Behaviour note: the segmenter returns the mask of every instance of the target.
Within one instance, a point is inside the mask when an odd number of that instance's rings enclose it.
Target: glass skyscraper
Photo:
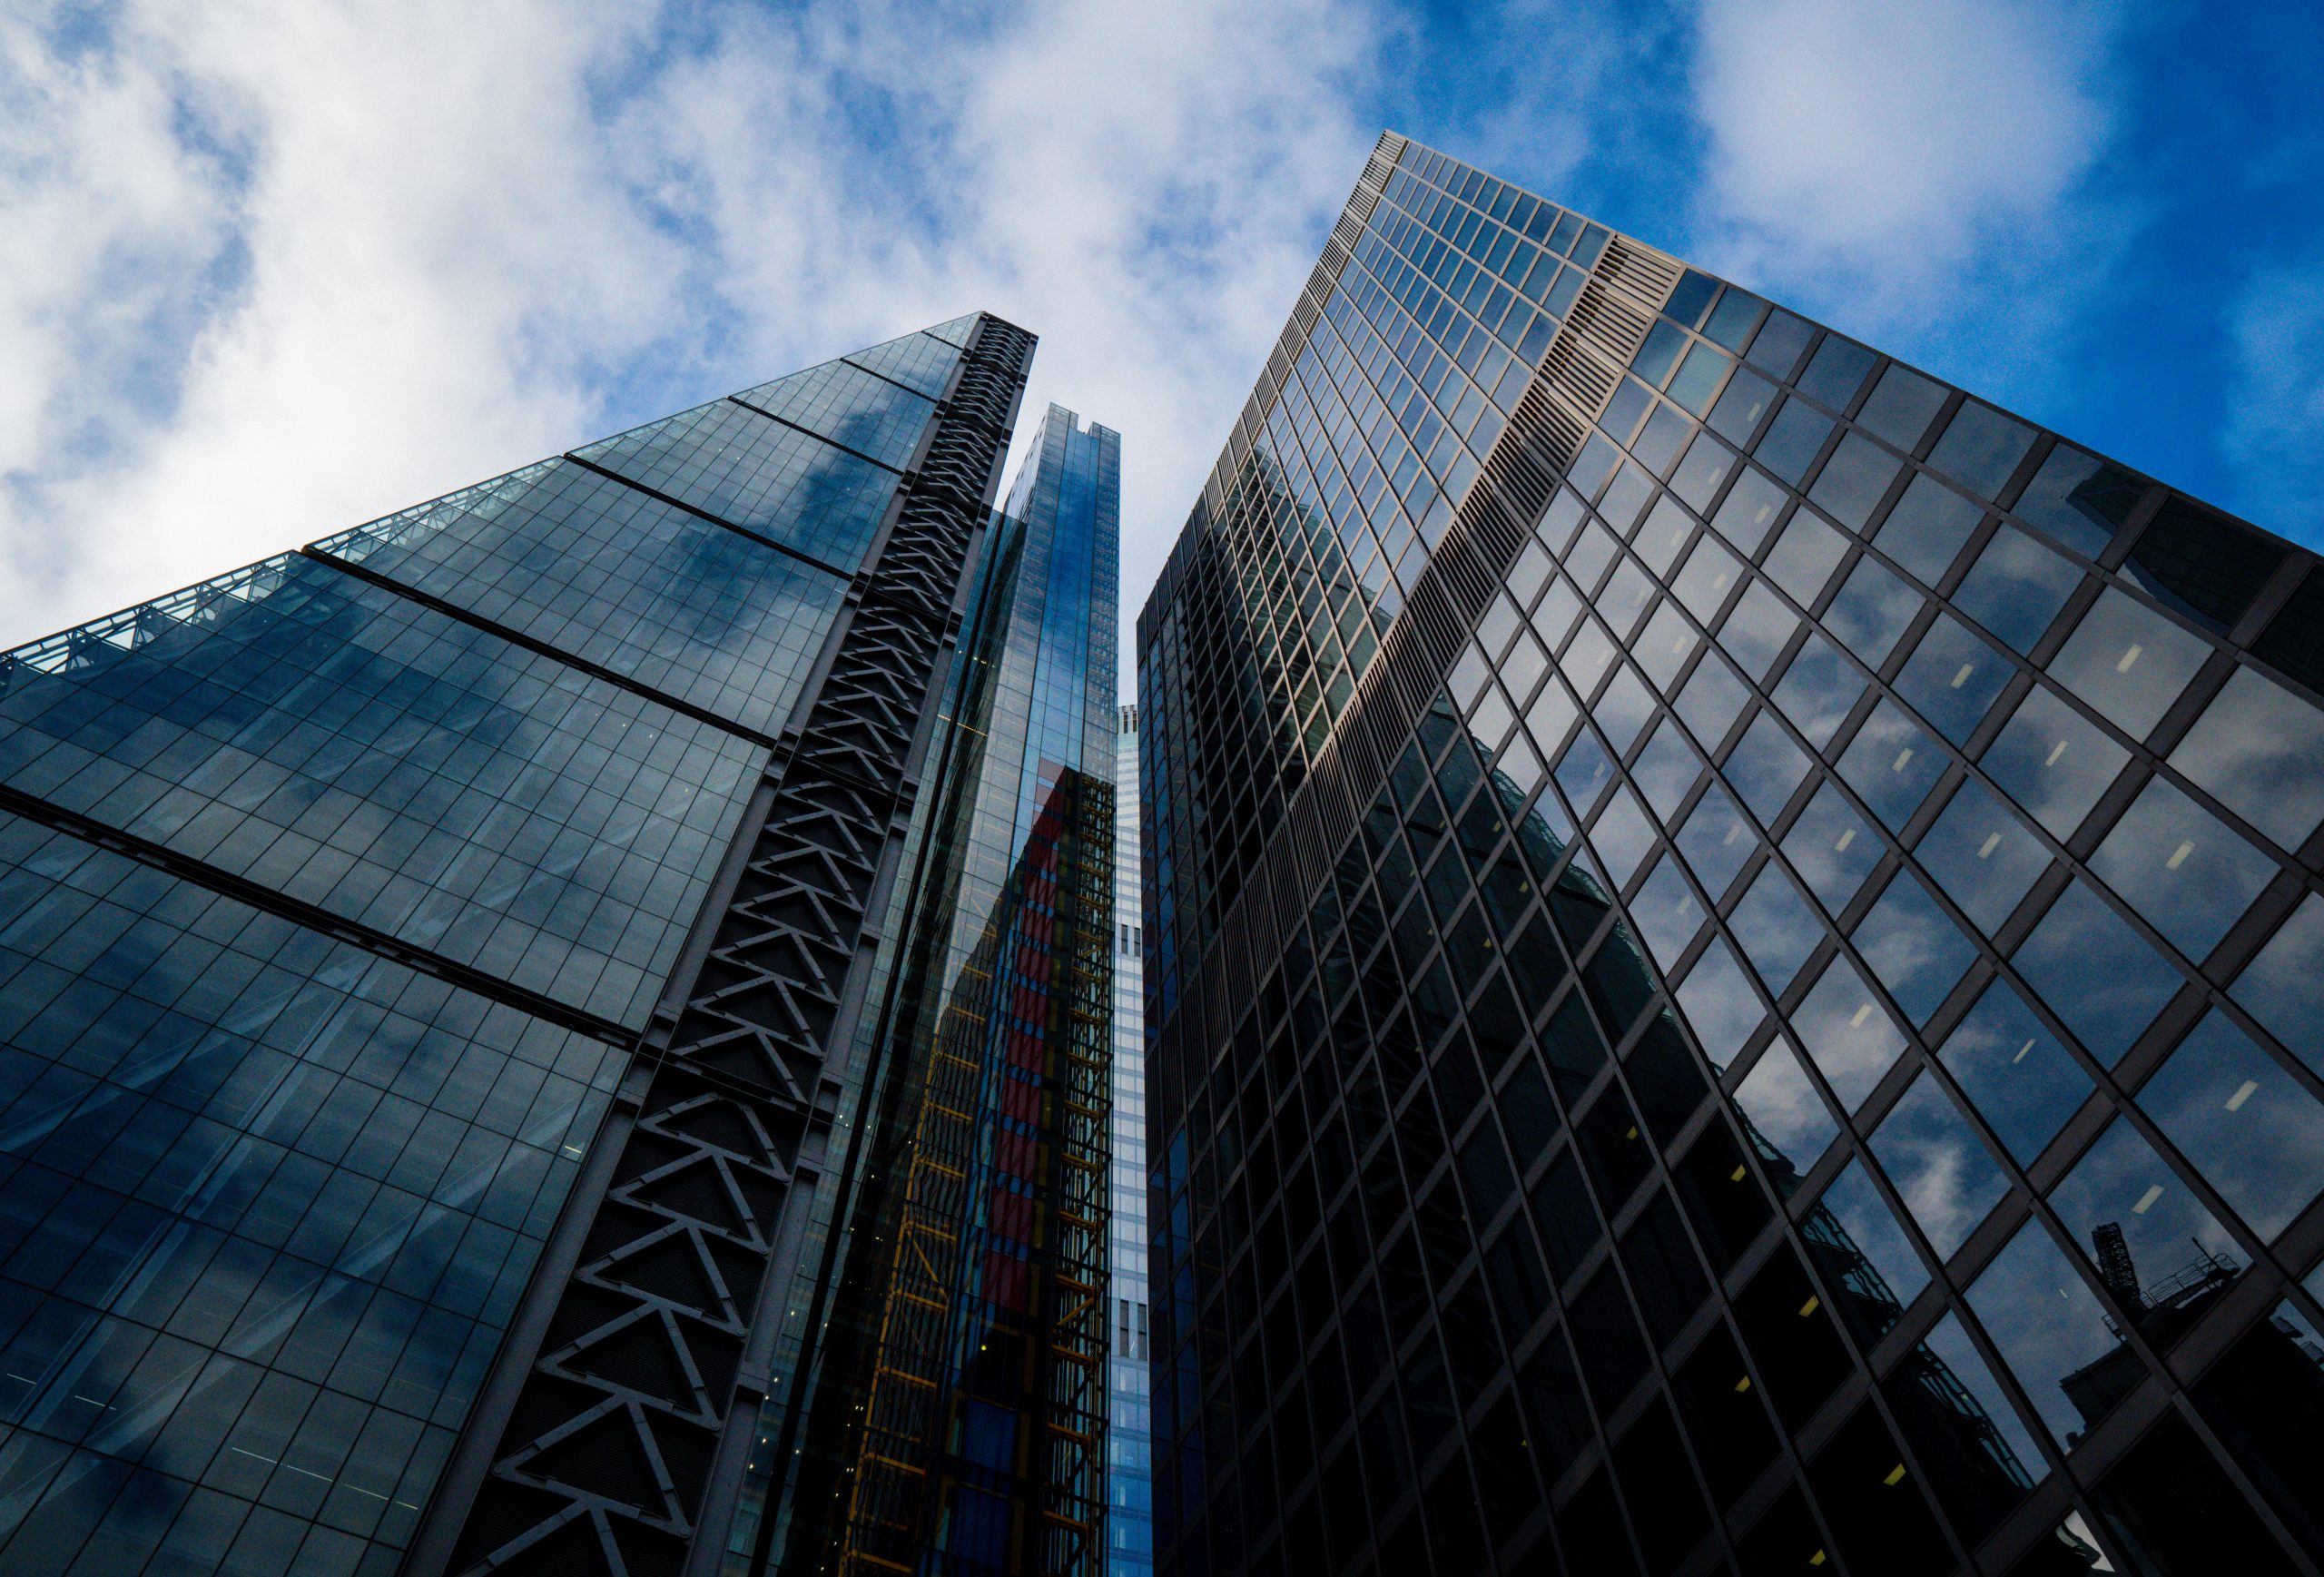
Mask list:
[[[1139,619],[1157,1557],[1167,1577],[1306,1573],[2314,1573],[2324,1560],[2324,575],[2314,556],[1605,227],[1392,133],[1373,154]]]
[[[0,1570],[15,1573],[768,1571],[1098,1572],[1101,1562],[1118,452],[1113,435],[1052,412],[1004,512],[993,508],[1033,340],[981,313],[833,360],[0,656]]]
[[[1147,1270],[1148,1237],[1146,1212],[1145,1045],[1140,886],[1137,709],[1134,704],[1120,708],[1116,774],[1117,821],[1114,886],[1116,937],[1112,1038],[1112,1181],[1108,1260],[1115,1314],[1108,1374],[1108,1577],[1147,1577],[1152,1569],[1150,1403],[1151,1323]]]

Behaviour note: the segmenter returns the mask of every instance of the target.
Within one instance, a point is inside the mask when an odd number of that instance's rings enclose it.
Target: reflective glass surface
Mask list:
[[[0,782],[611,1020],[642,1024],[723,853],[762,752],[743,741],[320,564],[294,555],[127,614],[134,642],[83,641],[79,659],[51,673],[15,663],[0,702]]]
[[[391,1553],[408,1543],[611,1094],[623,1053],[61,834],[0,817],[0,1415],[9,1425],[10,1495],[0,1562],[13,1571],[63,1570],[101,1523],[103,1571],[352,1572],[369,1548]]]

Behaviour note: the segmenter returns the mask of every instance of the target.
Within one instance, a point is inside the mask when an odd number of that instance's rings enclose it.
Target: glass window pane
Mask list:
[[[1678,699],[1675,710],[1705,749],[1717,750],[1749,698],[1749,691],[1728,663],[1714,651],[1706,655],[1689,676]]]
[[[1914,1443],[1937,1496],[1970,1539],[1979,1538],[2024,1499],[2026,1491],[2046,1475],[2047,1464],[2034,1439],[1971,1340],[1959,1315],[1948,1313],[1887,1382],[1887,1393],[1903,1428]]]
[[[1777,308],[1771,312],[1750,344],[1746,360],[1779,379],[1787,379],[1815,330],[1812,325],[1786,310]]]
[[[2200,1278],[2234,1252],[2233,1240],[2129,1119],[2118,1117],[2050,1193],[2050,1204],[2099,1278],[2135,1318],[2158,1303],[2158,1296],[2190,1272]],[[2240,1269],[2240,1260],[2227,1258],[2225,1270]]]
[[[1787,667],[1771,697],[1813,747],[1820,750],[1838,729],[1867,685],[1864,675],[1822,635],[1812,631]]]
[[[1872,1150],[1940,1260],[1950,1257],[2009,1189],[2006,1177],[1935,1077],[1924,1072],[1884,1119],[1870,1141]]]
[[[2120,571],[2168,607],[2223,636],[2234,626],[2283,561],[2288,550],[2279,542],[2173,493],[2139,533]]]
[[[1983,516],[1983,508],[1927,474],[1915,475],[1873,538],[1877,547],[1926,585],[1934,586],[1940,582]]]
[[[1707,892],[1722,895],[1757,844],[1757,838],[1724,788],[1714,784],[1698,803],[1678,836],[1678,845]]]
[[[1861,386],[1876,358],[1874,353],[1859,344],[1828,332],[1796,383],[1803,391],[1836,409],[1845,409]]]
[[[1954,596],[1954,603],[2018,653],[2031,652],[2082,578],[2082,572],[2063,557],[2013,526],[2004,523],[1988,541]]]
[[[1871,969],[1915,1026],[1925,1023],[1975,958],[1975,950],[1915,878],[1899,871],[1879,900],[1856,926],[1854,941]]]
[[[1710,429],[1738,446],[1746,444],[1777,394],[1774,384],[1748,369],[1740,369],[1729,381],[1708,419]]]
[[[1878,1191],[1862,1160],[1856,1158],[1840,1172],[1800,1224],[1810,1259],[1837,1290],[1841,1317],[1866,1345],[1889,1330],[1929,1280],[1929,1274],[1909,1238]]]
[[[1656,576],[1665,576],[1679,549],[1697,528],[1694,517],[1669,494],[1655,502],[1633,543],[1641,559]]]
[[[1701,762],[1675,724],[1662,720],[1631,764],[1630,778],[1659,821],[1669,823],[1682,800],[1702,774]]]
[[[1859,557],[1828,609],[1825,607],[1825,626],[1868,666],[1880,666],[1922,607],[1920,594],[1874,557]]]
[[[1859,433],[1846,434],[1819,473],[1807,497],[1814,504],[1850,530],[1861,531],[1903,465],[1895,456]]]
[[[1963,402],[1929,457],[1929,465],[1988,499],[1994,498],[2024,455],[2034,438],[2032,430],[2004,414],[1972,399]]]
[[[1670,397],[1696,416],[1702,415],[1728,370],[1735,364],[1729,358],[1699,343],[1692,348],[1668,388]]]
[[[1773,995],[1780,996],[1825,932],[1821,924],[1775,862],[1763,866],[1751,887],[1731,914],[1728,924],[1741,948]]]
[[[1747,1119],[1747,1129],[1780,1188],[1787,1196],[1837,1136],[1837,1127],[1787,1040],[1779,1035],[1771,1041],[1736,1092],[1735,1101]]]
[[[1794,515],[1784,534],[1765,562],[1765,572],[1803,606],[1813,606],[1846,549],[1846,540],[1827,524],[1812,513],[1800,512]]]
[[[1996,980],[1955,1029],[1939,1052],[1939,1060],[2020,1165],[2031,1163],[2087,1098],[2093,1084],[2088,1074],[2007,983]]]
[[[1797,397],[1786,399],[1754,451],[1758,463],[1791,486],[1797,487],[1820,451],[1834,425],[1831,419]]]
[[[2274,875],[2276,864],[2166,780],[2152,778],[2090,858],[2091,869],[2192,959],[2204,958]]]
[[[1671,971],[1687,946],[1699,931],[1706,912],[1679,872],[1675,861],[1665,858],[1628,905],[1632,920],[1658,965],[1667,973]]]
[[[1925,734],[1893,702],[1883,699],[1861,726],[1838,762],[1840,774],[1885,825],[1895,831],[1907,823],[1944,770],[1945,757]]]
[[[1947,395],[1944,387],[1899,364],[1890,364],[1855,419],[1856,423],[1907,453],[1915,449]]]
[[[2108,588],[2086,614],[2050,665],[2049,672],[2101,714],[2140,740],[2150,733],[2210,653],[2207,645],[2116,589]]]
[[[1820,786],[1784,840],[1784,853],[1827,912],[1837,916],[1855,895],[1879,860],[1884,845],[1836,787],[1827,783]]]
[[[1624,886],[1646,853],[1652,849],[1656,836],[1655,827],[1629,788],[1618,784],[1589,833],[1591,845],[1598,852],[1612,887],[1617,891]]]
[[[2101,1064],[2109,1066],[2128,1050],[2181,983],[2181,977],[2085,884],[2077,880],[2066,889],[2017,950],[2012,961],[2018,971]]]
[[[2240,666],[2171,755],[2171,764],[2288,850],[2298,850],[2324,817],[2324,712],[2252,669]]]
[[[1722,775],[1763,823],[1773,821],[1807,771],[1808,758],[1783,730],[1772,713],[1762,711],[1755,719],[1726,762]]]
[[[1677,675],[1699,643],[1699,636],[1673,603],[1665,601],[1633,644],[1633,653],[1658,689],[1667,694]]]
[[[2071,837],[2128,760],[2130,754],[2043,686],[2030,691],[1981,759],[1983,769],[2046,829],[2062,842]]]
[[[1964,781],[1914,852],[1921,863],[1978,927],[1989,936],[1998,929],[2049,864],[2050,854],[1991,792],[1971,779]]]
[[[1835,957],[1789,1020],[1801,1044],[1846,1109],[1853,1110],[1867,1096],[1903,1051],[1905,1037],[1846,957]]]
[[[2217,1010],[2212,1010],[2138,1094],[2137,1102],[2262,1239],[2273,1239],[2324,1188],[2324,1107]]]
[[[2311,1069],[2324,1075],[2324,898],[2310,892],[2245,968],[2230,994]]]
[[[2059,1448],[2068,1449],[2145,1375],[2143,1364],[2114,1336],[2102,1306],[2038,1222],[2030,1219],[1970,1288],[1967,1296],[1972,1308]]]
[[[1738,350],[1765,304],[1761,300],[1730,285],[1720,297],[1702,331],[1706,337],[1730,350]]]
[[[1765,581],[1754,580],[1729,613],[1717,637],[1718,642],[1753,679],[1762,679],[1798,627],[1799,621]]]
[[[1877,669],[1925,604],[1921,594],[1870,556],[1859,558],[1821,621],[1866,665]]]
[[[1690,969],[1676,995],[1687,1021],[1715,1069],[1722,1069],[1732,1061],[1765,1017],[1766,1010],[1725,939],[1715,936]]]
[[[2067,444],[2059,443],[2045,458],[2012,512],[2087,557],[2097,558],[2144,492],[2143,482]]]
[[[1713,518],[1712,525],[1747,557],[1756,553],[1768,536],[1788,495],[1759,470],[1745,467]]]
[[[1736,557],[1708,534],[1699,539],[1672,586],[1680,602],[1702,623],[1709,626],[1741,575],[1741,567]]]
[[[1896,690],[1931,724],[1957,745],[1967,741],[2014,671],[2012,663],[1948,615],[1941,616],[1926,631],[1896,682]]]

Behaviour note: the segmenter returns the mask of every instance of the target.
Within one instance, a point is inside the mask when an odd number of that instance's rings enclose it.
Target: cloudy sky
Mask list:
[[[1030,399],[1061,401],[1125,433],[1125,620],[1135,611],[1380,128],[1390,125],[1714,269],[2299,539],[2324,544],[2324,119],[2311,86],[2324,60],[2324,12],[2311,4],[2004,4],[1998,0],[1522,0],[1427,12],[1352,0],[978,5],[655,5],[651,0],[14,1],[0,11],[0,646],[28,638],[682,407],[929,322],[988,307],[1041,334]]]

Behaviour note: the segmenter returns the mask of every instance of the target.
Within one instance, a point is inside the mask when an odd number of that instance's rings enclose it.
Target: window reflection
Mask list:
[[[1825,933],[1822,925],[1776,862],[1765,864],[1728,921],[1740,946],[1773,995],[1780,996]]]
[[[2029,1220],[1969,1289],[1967,1298],[1974,1313],[2058,1446],[2070,1449],[2144,1374],[2143,1365],[2112,1328],[2101,1305],[2037,1220]]]
[[[2051,675],[2134,738],[2144,739],[2210,653],[2204,643],[2117,590],[2109,587],[2089,610],[2050,665]]]
[[[2017,652],[2030,653],[2083,577],[2081,571],[2050,548],[2004,521],[1989,540],[1953,596],[1955,605]]]
[[[1800,1225],[1809,1257],[1828,1286],[1835,1287],[1841,1316],[1862,1342],[1870,1345],[1891,1328],[1930,1278],[1927,1270],[1872,1180],[1862,1159],[1855,1159],[1840,1172]]]
[[[1837,787],[1828,783],[1820,785],[1784,839],[1784,853],[1827,912],[1837,917],[1880,860],[1885,845]]]
[[[2007,983],[1994,981],[1945,1040],[1938,1058],[2019,1164],[2030,1163],[2086,1099],[2093,1085],[2088,1074]]]
[[[2216,1009],[2211,1010],[2138,1094],[2138,1103],[2261,1238],[2273,1238],[2324,1187],[2324,1106]]]
[[[2100,1062],[2110,1065],[2127,1050],[2180,985],[2181,978],[2130,926],[2083,883],[2076,880],[2061,895],[2018,949],[2012,961],[2034,990]],[[2102,973],[2093,966],[2103,959]]]
[[[1854,939],[1858,951],[1913,1024],[1925,1024],[1958,981],[1975,955],[1975,950],[1916,878],[1901,871],[1856,927]]]
[[[2169,1345],[2240,1271],[2232,1238],[2129,1119],[2118,1117],[2050,1193],[2050,1204],[2095,1274],[2130,1317],[2160,1345]]]
[[[1973,780],[1964,781],[1915,849],[1915,857],[1974,923],[1989,936],[1998,930],[2049,864],[2049,853],[1990,791]]]
[[[2048,690],[2038,685],[2029,693],[1983,756],[1981,765],[1994,781],[2057,839],[2070,838],[2129,758],[2129,753]]]
[[[2275,873],[2276,865],[2171,784],[2159,777],[2152,779],[2091,857],[2091,868],[2191,958],[2204,958]]]
[[[1884,1119],[1869,1142],[1873,1152],[1939,1258],[1949,1258],[2009,1189],[2007,1178],[1935,1076],[1924,1071]]]
[[[2250,668],[2240,666],[2171,755],[2171,764],[2288,850],[2298,850],[2324,817],[2324,712]]]
[[[1677,994],[1679,1005],[1714,1068],[1722,1069],[1735,1059],[1765,1017],[1765,1009],[1725,938],[1715,936],[1689,970]]]
[[[1995,497],[2031,446],[2033,431],[1993,408],[1968,399],[1961,405],[1929,456],[1929,464],[1988,499]]]
[[[2231,995],[2312,1070],[2324,1075],[2324,898],[2310,892],[2246,967],[2233,987]]]
[[[1837,1128],[1788,1042],[1779,1034],[1767,1048],[1736,1092],[1734,1099],[1745,1117],[1747,1131],[1780,1191],[1788,1196],[1837,1135]]]
[[[1938,585],[1983,516],[1982,508],[1925,472],[1915,475],[1873,538],[1878,547],[1927,586]]]
[[[1945,757],[1933,742],[1896,704],[1883,698],[1857,731],[1838,762],[1840,774],[1891,831],[1901,828],[1911,817],[1944,770]]]
[[[1793,1030],[1845,1108],[1852,1110],[1868,1095],[1904,1050],[1905,1038],[1870,988],[1844,956],[1835,956],[1789,1020]]]
[[[1757,845],[1757,838],[1725,790],[1714,783],[1697,803],[1678,836],[1679,847],[1707,892],[1722,895]]]
[[[2073,447],[2061,442],[2051,451],[2014,507],[2014,513],[2089,558],[2097,558],[2143,494],[2144,483]]]
[[[2014,670],[2011,663],[1949,615],[1940,616],[1925,632],[1895,684],[1898,693],[1954,744],[1964,744],[1974,731]]]
[[[1773,822],[1807,772],[1809,759],[1781,728],[1773,713],[1762,711],[1754,720],[1728,759],[1722,771],[1728,782],[1762,822]]]

